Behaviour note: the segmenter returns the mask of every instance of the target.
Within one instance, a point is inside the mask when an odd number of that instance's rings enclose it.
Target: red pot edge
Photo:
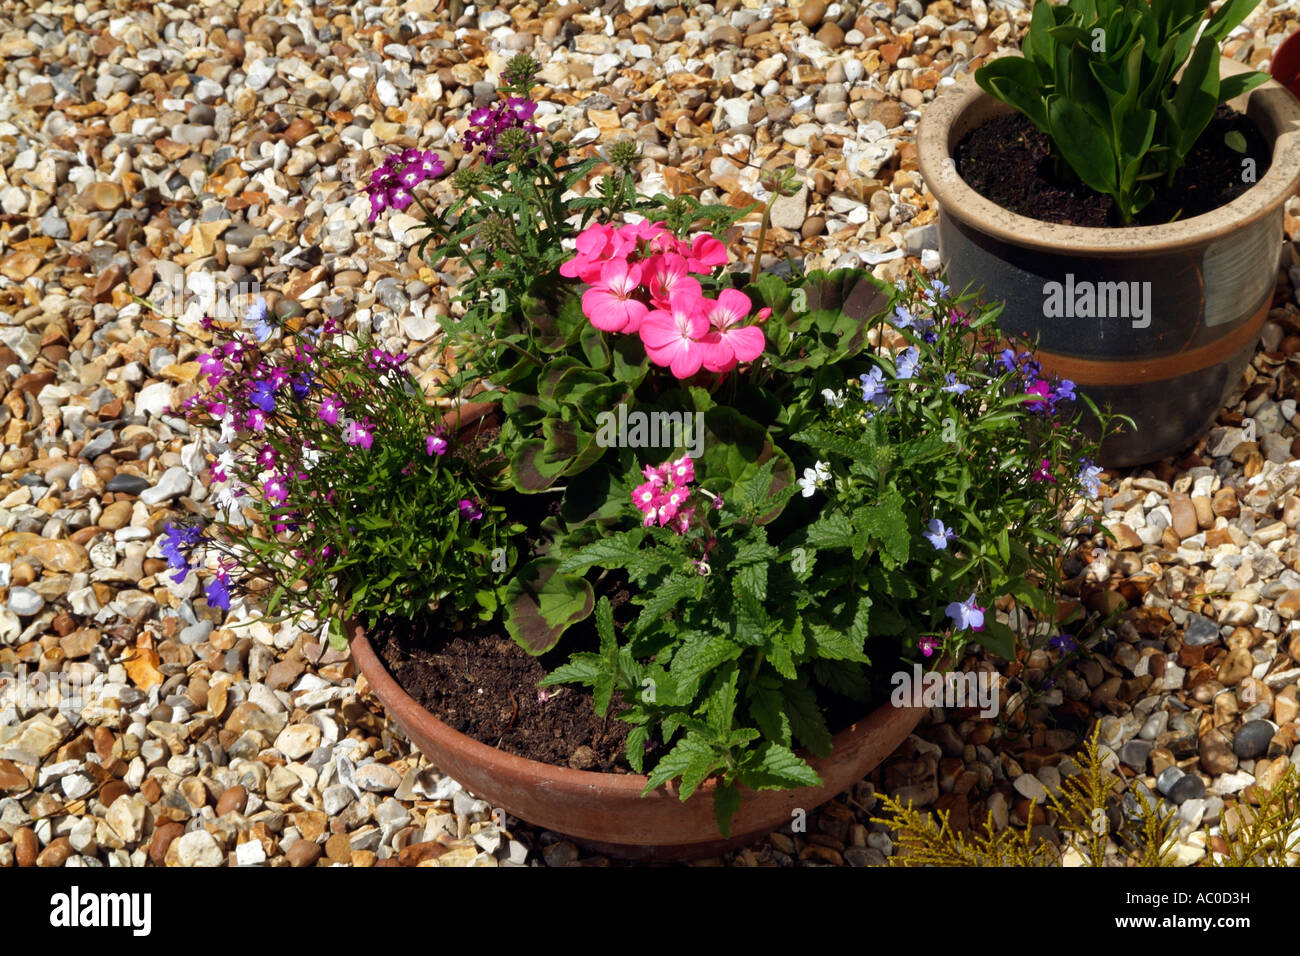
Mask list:
[[[556,766],[506,753],[450,728],[408,695],[382,664],[359,623],[352,623],[350,647],[358,668],[394,721],[402,727],[418,749],[425,749],[413,738],[423,736],[442,746],[460,761],[477,766],[495,778],[513,781],[515,786],[573,799],[575,816],[582,812],[581,803],[602,799],[628,806],[633,799],[648,814],[656,803],[680,804],[675,787],[670,784],[641,797],[649,778],[644,775],[591,772]],[[627,833],[625,843],[571,832],[574,841],[604,853],[634,859],[657,860],[690,859],[739,848],[780,827],[780,822],[755,829],[751,823],[742,834],[726,838],[714,832],[713,839],[664,842]],[[852,780],[862,779],[881,763],[915,730],[927,708],[898,707],[885,703],[861,720],[832,737],[832,754],[826,758],[808,757],[809,762],[825,780],[841,755],[874,735],[896,739],[887,752]],[[753,814],[772,803],[814,809],[846,790],[847,785],[824,784],[820,787],[795,790],[754,792],[742,790]],[[717,782],[707,779],[688,803],[710,802]],[[565,827],[529,819],[507,806],[506,810],[528,822],[564,833]],[[456,774],[439,765],[439,770],[457,779]],[[745,824],[745,806],[736,821]],[[433,754],[425,754],[437,766]],[[659,813],[674,812],[661,807]]]

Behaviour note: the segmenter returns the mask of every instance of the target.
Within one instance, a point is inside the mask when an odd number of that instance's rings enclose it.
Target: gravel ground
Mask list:
[[[293,6],[261,0],[230,4],[7,3],[0,39],[0,672],[26,675],[46,696],[0,683],[0,865],[603,865],[563,839],[504,819],[427,764],[387,722],[348,658],[292,626],[243,625],[256,611],[236,604],[228,617],[207,607],[193,577],[174,585],[157,545],[163,521],[207,508],[201,473],[214,435],[195,434],[168,411],[196,389],[197,356],[209,339],[196,320],[233,290],[259,288],[276,308],[370,325],[392,349],[412,351],[427,384],[445,375],[437,331],[458,275],[430,271],[405,241],[416,220],[392,214],[372,229],[360,184],[388,147],[420,145],[458,163],[468,110],[494,100],[494,77],[517,50],[543,61],[540,122],[588,151],[628,134],[644,145],[644,188],[740,205],[765,199],[758,167],[795,164],[808,186],[774,208],[773,253],[804,258],[806,267],[865,265],[884,278],[937,267],[936,208],[916,169],[913,131],[927,100],[989,56],[1015,48],[1030,11],[1022,0],[772,4],[520,4],[468,11],[454,26],[433,0],[386,5]],[[1035,805],[1070,772],[1079,729],[1096,716],[1122,775],[1177,803],[1186,831],[1177,853],[1188,864],[1207,853],[1199,823],[1217,824],[1226,797],[1269,782],[1300,757],[1297,740],[1300,478],[1300,317],[1285,270],[1259,354],[1215,430],[1186,457],[1151,471],[1106,475],[1103,519],[1118,541],[1096,541],[1071,568],[1080,600],[1102,612],[1121,594],[1133,608],[1030,709],[1019,705],[1058,652],[1038,650],[1002,669],[1002,721],[939,711],[869,780],[810,816],[806,832],[786,832],[715,863],[730,865],[881,865],[894,849],[888,830],[869,823],[875,792],[896,793],[964,821],[1037,822],[1055,839],[1054,819]],[[1230,43],[1229,53],[1258,67],[1297,24],[1292,4],[1266,3]],[[759,227],[751,216],[731,244],[742,255]],[[177,326],[141,309],[132,294],[163,304]],[[1257,441],[1244,441],[1242,416],[1254,419]]]

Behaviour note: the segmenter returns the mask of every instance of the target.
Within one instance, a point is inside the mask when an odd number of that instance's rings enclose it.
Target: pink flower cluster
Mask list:
[[[763,333],[757,326],[745,324],[753,304],[741,291],[724,289],[715,300],[704,296],[699,281],[689,274],[707,275],[730,258],[723,244],[708,234],[698,234],[689,243],[676,237],[663,223],[641,222],[620,227],[592,224],[577,237],[577,256],[561,265],[560,274],[592,285],[582,296],[582,309],[594,327],[611,333],[638,334],[651,361],[684,380],[702,370],[724,373],[759,356],[766,345]],[[761,323],[771,312],[765,308],[754,317]]]
[[[694,507],[688,504],[691,491],[688,485],[695,479],[694,462],[688,455],[665,463],[658,466],[644,466],[643,475],[647,480],[632,491],[633,504],[644,514],[643,525],[647,527],[654,525],[669,526],[681,535],[690,529],[694,514]]]

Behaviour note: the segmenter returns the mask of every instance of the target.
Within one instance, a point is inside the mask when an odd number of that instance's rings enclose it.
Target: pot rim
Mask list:
[[[518,756],[486,744],[447,725],[410,695],[389,672],[370,642],[362,623],[353,620],[348,626],[350,648],[360,673],[364,674],[378,698],[391,698],[404,708],[414,709],[427,720],[426,728],[431,734],[453,742],[463,751],[466,757],[479,765],[538,782],[539,787],[569,791],[602,791],[607,794],[640,796],[649,781],[648,775],[577,770]],[[799,751],[821,776],[833,754],[859,738],[870,735],[885,724],[895,711],[923,711],[927,708],[896,707],[887,701],[832,737],[832,754],[822,759]],[[717,787],[716,777],[710,776],[698,786],[690,798],[711,796]],[[677,781],[670,781],[656,789],[666,791],[677,799]],[[795,788],[789,792],[824,789],[820,787]],[[751,793],[747,788],[739,787],[740,792]]]
[[[972,70],[924,109],[916,134],[918,165],[926,185],[947,216],[1012,245],[1060,254],[1116,257],[1172,251],[1206,245],[1275,212],[1300,186],[1300,102],[1273,78],[1228,103],[1244,114],[1251,103],[1273,118],[1281,132],[1273,141],[1273,154],[1267,173],[1241,196],[1211,211],[1180,221],[1150,226],[1114,227],[1087,227],[1049,223],[1012,212],[975,191],[951,168],[943,165],[952,159],[948,141],[952,124],[976,103],[1009,113],[1013,110],[978,87]],[[1222,59],[1220,75],[1255,71],[1237,61]]]

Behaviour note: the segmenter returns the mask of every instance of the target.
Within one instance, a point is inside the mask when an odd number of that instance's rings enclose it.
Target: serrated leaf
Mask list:
[[[674,573],[656,587],[644,598],[637,597],[636,601],[644,604],[633,628],[637,634],[645,633],[667,613],[674,608],[686,597],[697,597],[702,586],[703,579],[697,575],[688,576],[680,573]]]
[[[661,758],[649,775],[647,784],[642,793],[647,793],[671,779],[680,778],[679,797],[684,802],[692,795],[699,785],[722,761],[722,756],[699,732],[691,731],[686,734],[670,751]]]
[[[600,655],[588,652],[574,653],[568,662],[557,667],[537,683],[540,688],[567,683],[576,683],[591,687],[595,682],[600,666]]]
[[[810,786],[820,786],[823,781],[813,768],[790,749],[779,744],[768,742],[752,752],[750,759],[742,768],[739,780],[746,786],[754,790],[775,789],[788,789]]]
[[[669,672],[680,696],[690,699],[694,697],[702,677],[741,655],[743,648],[721,634],[706,635],[693,633],[688,635],[673,657]]]
[[[782,690],[785,701],[785,706],[794,738],[816,756],[827,756],[831,750],[831,736],[824,717],[819,709],[815,692],[808,687],[788,682]]]
[[[722,782],[715,790],[713,796],[713,805],[715,820],[723,837],[729,839],[731,823],[742,802],[742,798],[738,789],[729,782]]]

